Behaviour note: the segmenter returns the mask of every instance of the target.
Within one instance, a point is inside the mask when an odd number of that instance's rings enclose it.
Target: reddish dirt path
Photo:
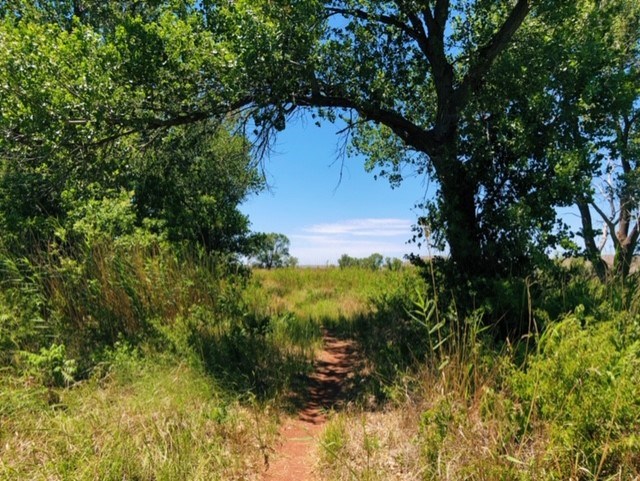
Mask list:
[[[303,406],[296,418],[289,418],[280,429],[280,443],[277,447],[264,477],[264,481],[314,481],[315,454],[318,438],[326,422],[326,412],[331,409],[337,407],[344,398],[346,382],[355,373],[356,355],[353,341],[338,339],[325,331],[324,336],[324,346],[315,363],[315,371],[309,378]]]

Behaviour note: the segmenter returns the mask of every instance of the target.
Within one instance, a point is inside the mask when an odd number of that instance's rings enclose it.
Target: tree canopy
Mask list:
[[[179,0],[147,2],[23,2],[15,0],[0,3],[3,19],[0,42],[9,55],[2,57],[2,155],[8,159],[52,158],[64,150],[69,169],[101,160],[98,153],[126,143],[124,137],[137,134],[137,148],[177,127],[234,117],[246,126],[253,125],[264,142],[302,109],[311,110],[319,121],[343,121],[352,152],[365,154],[367,168],[387,177],[395,186],[408,171],[426,175],[437,183],[438,191],[420,222],[429,232],[429,241],[448,249],[454,269],[464,277],[528,271],[533,263],[570,234],[557,218],[555,207],[590,200],[589,183],[596,161],[584,149],[598,149],[596,138],[607,139],[604,109],[636,94],[609,87],[622,77],[637,87],[637,77],[620,65],[637,65],[639,7],[632,0],[482,0],[470,1],[268,0],[228,2]]]
[[[290,241],[286,235],[279,233],[260,233],[252,235],[252,251],[250,256],[258,267],[269,269],[287,267],[293,267],[297,265],[297,259],[291,256],[289,251]]]
[[[4,244],[12,249],[49,241],[54,234],[69,242],[75,235],[102,230],[117,237],[140,228],[173,241],[189,241],[202,245],[207,251],[245,252],[250,223],[236,207],[248,194],[263,188],[247,139],[236,131],[233,119],[203,117],[199,123],[179,122],[168,112],[154,122],[151,114],[160,104],[177,113],[187,109],[188,97],[199,95],[190,76],[201,75],[209,60],[200,61],[190,30],[194,22],[159,7],[141,8],[137,3],[123,4],[119,14],[97,2],[91,8],[79,2],[33,5],[29,2],[5,2],[0,31],[0,76],[0,221]],[[121,216],[106,214],[119,209]],[[81,16],[64,11],[68,7]]]

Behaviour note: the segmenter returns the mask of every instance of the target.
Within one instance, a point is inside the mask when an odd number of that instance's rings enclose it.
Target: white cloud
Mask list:
[[[407,245],[406,242],[412,235],[411,229],[412,223],[409,219],[385,218],[367,218],[365,219],[351,219],[339,222],[313,225],[302,229],[300,233],[289,235],[291,242],[291,254],[299,258],[300,263],[304,265],[323,265],[327,263],[336,263],[338,258],[344,253],[354,257],[365,257],[375,252],[392,257],[401,257],[408,252],[415,251],[417,247]]]
[[[405,234],[410,232],[411,225],[411,221],[405,219],[387,218],[368,218],[366,219],[355,219],[347,220],[342,222],[326,224],[318,224],[309,227],[303,230],[308,233],[331,235],[345,235],[375,237],[391,237]]]

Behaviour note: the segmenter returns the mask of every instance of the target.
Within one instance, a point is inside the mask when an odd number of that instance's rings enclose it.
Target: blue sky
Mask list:
[[[374,180],[374,174],[365,172],[363,157],[345,158],[343,166],[337,152],[341,139],[336,133],[341,127],[326,122],[320,128],[304,117],[286,127],[279,135],[273,153],[265,164],[270,189],[251,197],[240,207],[248,215],[254,231],[283,233],[291,240],[290,254],[298,258],[301,265],[318,265],[335,264],[340,256],[345,253],[355,257],[365,257],[375,252],[388,256],[401,258],[410,252],[429,255],[425,247],[419,250],[415,244],[406,244],[412,235],[411,228],[419,214],[414,207],[416,203],[432,195],[435,189],[425,178],[407,175],[400,187],[392,189],[386,179]],[[579,228],[579,219],[575,207],[559,209],[558,213],[576,232]],[[595,215],[594,227],[599,228],[601,224]],[[604,252],[613,251],[609,242]]]
[[[365,171],[363,158],[346,158],[343,165],[337,154],[340,138],[336,133],[340,127],[325,122],[320,128],[303,118],[290,124],[278,137],[273,153],[265,164],[270,190],[251,197],[240,208],[248,215],[254,231],[284,233],[291,241],[290,254],[297,257],[301,265],[316,265],[335,264],[338,258],[344,253],[357,257],[364,257],[376,252],[388,256],[401,257],[410,252],[420,253],[416,245],[406,243],[412,235],[411,226],[419,215],[413,206],[435,190],[423,177],[407,176],[400,187],[392,189],[386,179],[375,180],[373,174]]]

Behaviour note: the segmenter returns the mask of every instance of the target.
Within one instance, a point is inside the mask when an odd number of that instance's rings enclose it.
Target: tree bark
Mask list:
[[[457,137],[455,131],[451,131],[442,141],[441,146],[432,154],[432,159],[440,185],[441,195],[440,208],[444,224],[445,233],[449,246],[451,260],[457,271],[462,277],[471,278],[488,274],[487,267],[483,257],[479,233],[478,219],[476,213],[476,199],[477,187],[464,165],[457,157]]]
[[[596,245],[593,234],[594,232],[591,213],[588,202],[580,201],[577,204],[580,213],[582,225],[582,234],[585,244],[585,250],[587,259],[591,262],[599,279],[604,282],[607,278],[608,270],[608,266],[602,257],[600,251]]]
[[[613,270],[616,277],[624,280],[629,275],[634,255],[635,247],[636,242],[630,240],[621,243],[615,252]]]

